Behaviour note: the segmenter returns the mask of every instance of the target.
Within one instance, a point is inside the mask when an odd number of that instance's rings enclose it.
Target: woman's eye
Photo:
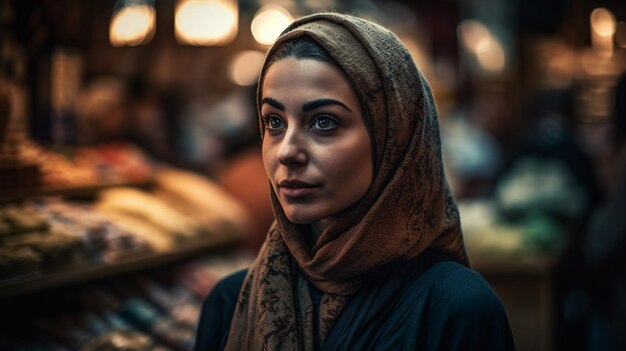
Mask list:
[[[264,118],[264,122],[267,129],[274,131],[281,129],[284,125],[282,119],[279,118],[275,116],[268,116]]]
[[[334,119],[327,116],[320,116],[313,121],[312,127],[319,130],[324,131],[328,131],[332,130],[336,128],[338,124],[337,123]]]

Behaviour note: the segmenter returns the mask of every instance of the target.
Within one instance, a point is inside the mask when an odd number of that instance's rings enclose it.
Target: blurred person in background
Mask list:
[[[181,105],[181,98],[172,90],[164,91],[154,88],[140,78],[134,78],[128,82],[118,77],[100,77],[93,80],[83,87],[76,102],[76,113],[78,117],[80,129],[79,135],[81,144],[89,146],[120,143],[130,143],[139,147],[155,160],[179,167],[198,170],[201,168],[188,161],[185,156],[176,147],[176,139],[180,137],[180,132],[177,127],[178,116]]]
[[[115,141],[119,140],[126,128],[127,120],[127,88],[125,83],[120,79],[109,77],[101,77],[91,81],[81,89],[75,104],[76,114],[78,118],[79,134],[79,143],[85,145],[93,145]]]
[[[123,137],[146,150],[154,158],[172,165],[185,166],[184,159],[176,149],[174,140],[180,135],[176,124],[179,119],[179,112],[181,103],[180,98],[173,90],[162,93],[140,78],[134,78],[129,83],[127,103],[127,116],[126,126],[123,133]]]

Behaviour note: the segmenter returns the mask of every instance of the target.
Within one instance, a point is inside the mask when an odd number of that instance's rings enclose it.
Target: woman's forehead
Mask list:
[[[327,93],[328,94],[353,94],[351,86],[349,82],[341,70],[332,64],[312,59],[302,59],[288,58],[274,62],[267,70],[262,84],[261,97],[264,97],[276,94],[285,95],[300,95],[308,93],[313,94]]]

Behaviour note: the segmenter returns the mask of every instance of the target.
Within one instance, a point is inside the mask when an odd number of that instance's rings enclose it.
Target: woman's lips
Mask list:
[[[296,180],[283,180],[278,184],[280,193],[286,197],[293,199],[302,198],[310,195],[314,192],[317,185],[302,181]]]

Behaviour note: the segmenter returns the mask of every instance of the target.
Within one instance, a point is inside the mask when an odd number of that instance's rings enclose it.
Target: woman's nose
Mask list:
[[[299,167],[305,165],[308,160],[305,144],[301,137],[296,130],[289,130],[289,128],[281,141],[278,150],[278,158],[280,163],[289,167]]]

